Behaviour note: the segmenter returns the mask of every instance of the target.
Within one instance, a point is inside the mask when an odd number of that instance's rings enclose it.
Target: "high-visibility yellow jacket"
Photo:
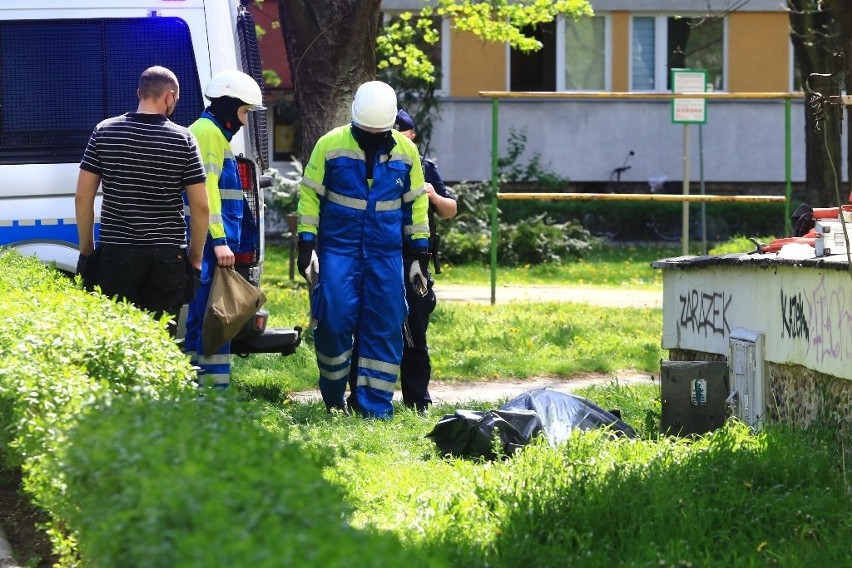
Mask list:
[[[206,174],[206,185],[210,212],[209,233],[213,246],[228,244],[232,249],[237,250],[239,246],[244,205],[244,198],[235,158],[231,148],[229,138],[211,115],[206,111],[189,128],[198,141]]]
[[[413,142],[392,129],[392,146],[377,152],[371,181],[366,176],[365,154],[353,136],[351,124],[333,129],[318,140],[305,169],[300,188],[297,232],[303,237],[316,236],[319,248],[327,247],[342,255],[362,257],[400,255],[403,247],[424,251],[428,249],[428,198],[424,189],[424,178],[419,153]]]

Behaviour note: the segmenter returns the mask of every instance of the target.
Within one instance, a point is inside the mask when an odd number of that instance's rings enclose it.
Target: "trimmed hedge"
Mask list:
[[[324,479],[321,465],[309,459],[297,444],[283,442],[276,436],[262,429],[252,415],[250,404],[215,396],[195,402],[120,400],[102,412],[84,418],[72,435],[65,468],[68,497],[76,506],[65,516],[77,530],[81,555],[100,566],[149,567],[249,566],[254,567],[309,566],[377,566],[429,565],[405,550],[393,536],[355,530],[347,523],[348,511],[342,491]]]
[[[394,537],[351,528],[341,493],[322,478],[322,458],[262,429],[255,406],[213,392],[200,400],[188,359],[168,334],[166,320],[157,321],[135,307],[83,291],[78,280],[72,281],[30,257],[0,249],[0,458],[5,467],[22,469],[25,493],[50,516],[49,531],[62,566],[179,567],[254,566],[435,565],[404,548]]]

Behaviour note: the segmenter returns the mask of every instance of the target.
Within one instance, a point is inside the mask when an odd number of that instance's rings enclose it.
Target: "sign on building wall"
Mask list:
[[[695,124],[701,124],[706,123],[706,100],[702,98],[685,98],[681,99],[671,99],[672,123]],[[705,93],[707,85],[707,71],[703,69],[671,69],[672,93]]]

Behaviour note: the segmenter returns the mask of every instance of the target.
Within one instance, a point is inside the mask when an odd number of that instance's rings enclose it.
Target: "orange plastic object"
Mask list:
[[[805,244],[815,248],[816,233],[816,229],[810,229],[804,236],[798,237],[789,237],[776,239],[769,244],[762,248],[761,253],[777,253],[784,245],[793,243]]]
[[[813,219],[839,218],[839,207],[831,207],[829,208],[813,208]]]
[[[815,248],[815,237],[790,237],[786,238],[782,238],[774,240],[768,245],[762,249],[762,253],[778,253],[782,247],[787,244],[794,243],[805,244]]]

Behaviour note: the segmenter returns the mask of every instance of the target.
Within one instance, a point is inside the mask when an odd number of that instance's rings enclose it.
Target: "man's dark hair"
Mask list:
[[[169,90],[178,90],[178,82],[176,77],[172,71],[164,67],[158,66],[147,68],[141,75],[138,88],[140,98],[145,99],[155,99],[160,97]]]

